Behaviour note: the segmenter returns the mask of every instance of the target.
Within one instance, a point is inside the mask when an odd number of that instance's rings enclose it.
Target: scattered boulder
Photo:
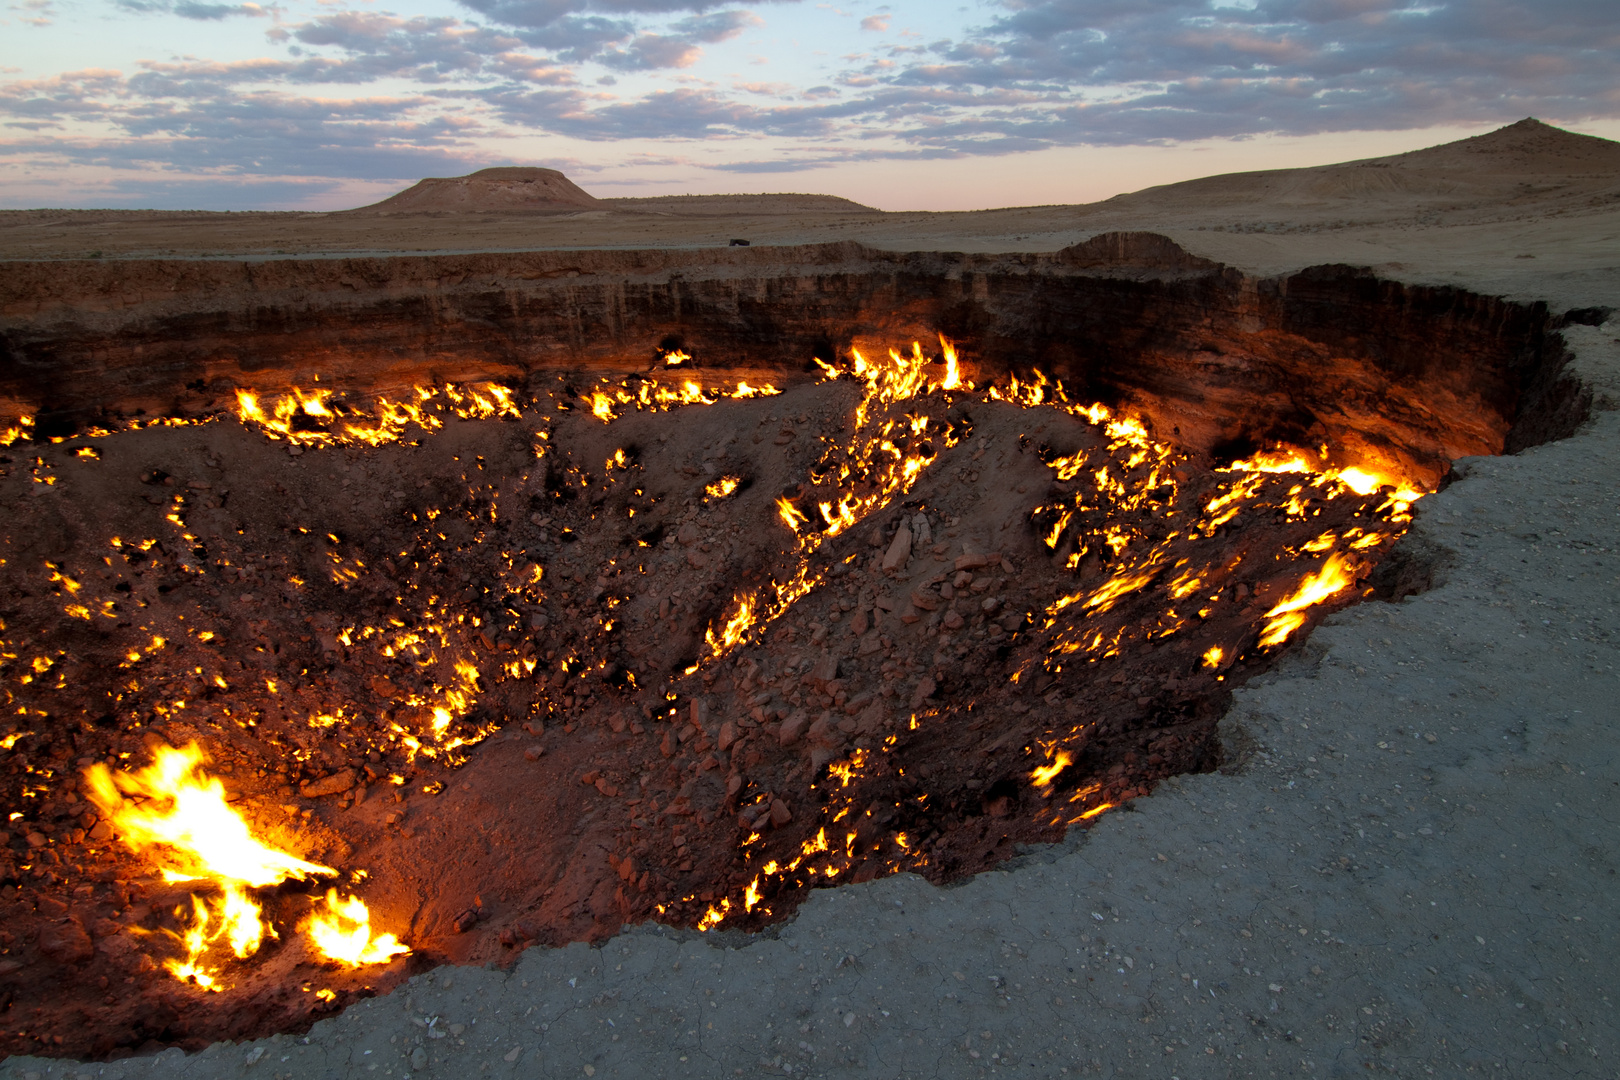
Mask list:
[[[918,546],[932,544],[932,537],[930,527],[926,515],[920,512],[912,518],[911,524],[914,544]]]
[[[839,658],[830,654],[823,656],[806,677],[806,681],[817,690],[826,690],[828,684],[837,679],[839,670]]]
[[[61,964],[76,964],[85,962],[92,958],[95,952],[93,941],[81,922],[74,916],[49,924],[41,929],[38,940],[39,950],[47,957]]]
[[[317,798],[346,792],[354,787],[356,780],[353,770],[343,770],[343,771],[300,785],[300,794],[306,798]]]
[[[908,523],[902,522],[888,548],[883,558],[881,566],[884,571],[897,571],[903,569],[909,560],[913,538]]]
[[[803,710],[797,710],[781,723],[778,736],[779,742],[784,747],[793,745],[803,736],[810,724],[809,715]]]

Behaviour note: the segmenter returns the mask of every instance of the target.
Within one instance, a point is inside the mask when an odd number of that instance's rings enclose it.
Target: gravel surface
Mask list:
[[[1620,323],[1564,331],[1597,407],[1577,436],[1509,457],[1459,461],[1460,481],[1421,503],[1404,549],[1435,566],[1435,588],[1397,604],[1365,603],[1329,619],[1290,665],[1242,691],[1221,729],[1230,758],[1225,772],[1173,780],[1061,844],[946,890],[907,876],[817,894],[792,922],[755,939],[641,927],[597,946],[529,950],[511,971],[444,967],[298,1035],[94,1065],[20,1057],[0,1063],[3,1079],[265,1076],[317,1080],[354,1077],[1089,1076],[1617,1076],[1616,832],[1620,822],[1620,735],[1612,725],[1620,686]],[[1583,279],[1562,306],[1614,297],[1613,275]]]

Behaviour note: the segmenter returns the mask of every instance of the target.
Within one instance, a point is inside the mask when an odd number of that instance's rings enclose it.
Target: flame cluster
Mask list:
[[[1065,412],[1097,432],[1096,447],[1061,456],[1041,452],[1054,482],[1073,493],[1031,511],[1037,534],[1060,566],[1082,581],[1028,616],[1046,649],[1044,668],[1055,676],[1067,665],[1105,660],[1136,644],[1160,643],[1193,630],[1221,602],[1232,604],[1236,577],[1292,578],[1292,585],[1263,608],[1247,641],[1202,647],[1194,661],[1215,678],[1246,651],[1277,649],[1307,623],[1310,609],[1345,595],[1364,576],[1377,550],[1397,538],[1420,491],[1365,465],[1330,465],[1326,451],[1313,455],[1284,446],[1216,471],[1196,488],[1186,484],[1191,456],[1153,437],[1144,421],[1097,404],[1070,402],[1062,385],[1040,373],[979,389],[962,382],[956,353],[942,337],[943,357],[935,363],[917,345],[875,363],[853,349],[847,367],[818,362],[828,380],[849,379],[861,388],[850,434],[827,443],[811,479],[832,497],[784,495],[775,502],[779,522],[794,534],[801,556],[798,568],[766,603],[754,592],[741,594],[707,639],[712,658],[723,657],[821,583],[807,558],[835,538],[904,498],[964,433],[937,418],[955,396]],[[930,858],[903,828],[884,837],[860,784],[878,768],[899,771],[893,734],[879,746],[827,764],[818,829],[789,857],[754,852],[763,835],[753,831],[742,842],[742,857],[754,867],[740,896],[715,900],[698,920],[704,930],[755,914],[772,894],[842,879],[856,864],[878,862],[886,871],[922,868]],[[1102,782],[1070,779],[1086,723],[1051,733],[1026,777],[1046,804],[1042,819],[1057,827],[1090,821],[1115,805]],[[1242,548],[1224,539],[1243,514],[1264,514],[1306,531],[1327,502],[1351,499],[1364,526],[1318,532],[1282,553],[1278,565],[1243,567]],[[932,709],[912,714],[910,729],[941,717]]]
[[[164,961],[164,967],[177,977],[214,991],[220,989],[219,952],[227,951],[241,960],[253,956],[276,932],[251,892],[291,881],[336,877],[338,870],[301,859],[268,845],[253,835],[246,821],[229,806],[222,783],[203,772],[203,753],[194,743],[182,748],[158,746],[150,765],[133,772],[115,772],[98,763],[84,773],[90,797],[128,849],[154,862],[164,882],[193,885],[191,924],[177,936],[184,955]],[[313,909],[303,927],[320,955],[351,966],[382,962],[410,951],[391,935],[372,936],[367,908],[357,897],[340,898],[334,888],[328,892],[325,910]]]
[[[626,409],[637,411],[663,411],[689,405],[711,405],[723,399],[744,399],[778,395],[782,391],[770,384],[755,387],[742,380],[730,388],[720,387],[706,388],[695,380],[684,380],[674,387],[651,377],[615,383],[603,378],[596,388],[582,395],[593,415],[604,423],[611,423]],[[687,359],[686,354],[671,354]]]
[[[443,427],[446,413],[466,420],[520,416],[511,389],[498,383],[484,382],[465,386],[449,383],[440,387],[420,386],[413,388],[411,400],[395,401],[383,395],[366,405],[344,403],[339,393],[324,387],[308,391],[295,387],[271,401],[249,388],[236,391],[236,416],[242,423],[297,446],[380,445],[404,441],[412,427],[427,433]]]

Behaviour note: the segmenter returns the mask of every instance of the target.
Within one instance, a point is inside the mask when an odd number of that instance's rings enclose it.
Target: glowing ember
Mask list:
[[[1035,769],[1030,775],[1031,782],[1037,787],[1046,787],[1073,762],[1069,752],[1059,750],[1050,762]]]
[[[734,493],[738,488],[741,482],[740,477],[726,476],[706,486],[705,491],[708,497],[712,499],[724,498]]]

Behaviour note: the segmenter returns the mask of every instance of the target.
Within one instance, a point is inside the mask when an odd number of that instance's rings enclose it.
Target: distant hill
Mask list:
[[[598,199],[576,185],[558,170],[534,167],[500,167],[481,170],[462,177],[425,179],[384,201],[342,213],[368,215],[482,213],[554,214],[605,211],[698,217],[827,214],[878,214],[882,212],[840,197],[807,194],[686,195]]]
[[[462,177],[424,179],[408,189],[378,203],[345,212],[355,214],[465,213],[474,212],[521,213],[573,213],[609,208],[577,186],[560,171],[535,167],[498,167],[481,170]]]
[[[812,194],[785,193],[779,194],[699,195],[676,195],[652,197],[607,198],[599,201],[612,209],[689,216],[713,216],[835,213],[842,214],[858,213],[881,214],[882,211],[840,197]]]
[[[1620,181],[1620,142],[1566,131],[1529,118],[1486,134],[1398,155],[1314,167],[1225,174],[1144,189],[1095,205],[1121,209],[1162,206],[1180,211],[1242,206],[1299,208],[1354,203],[1368,210],[1392,198],[1512,204],[1525,199],[1539,200],[1551,194],[1607,190]]]

